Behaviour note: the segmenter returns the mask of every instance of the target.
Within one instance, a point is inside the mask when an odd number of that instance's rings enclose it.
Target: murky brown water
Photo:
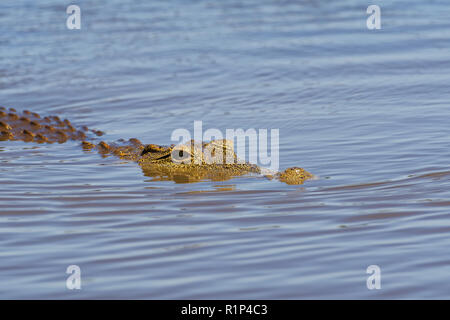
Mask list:
[[[82,12],[82,30],[76,31],[65,29],[66,5],[56,1],[19,1],[0,2],[0,105],[61,116],[75,123],[106,131],[104,141],[135,137],[149,143],[170,144],[170,134],[177,128],[193,129],[193,120],[202,120],[204,128],[280,128],[280,167],[302,166],[321,178],[296,187],[254,176],[225,181],[182,184],[165,181],[150,181],[136,164],[82,150],[77,143],[42,145],[8,141],[0,143],[0,298],[233,298],[449,298],[450,286],[450,191],[449,140],[450,90],[450,40],[449,4],[444,1],[397,1],[393,4],[382,4],[382,30],[369,32],[366,27],[366,2],[357,0],[332,3],[321,1],[157,1],[111,1],[107,4],[90,1],[79,2]],[[82,270],[82,290],[66,290],[66,267],[75,263]],[[374,264],[381,267],[381,290],[366,289],[366,268]]]

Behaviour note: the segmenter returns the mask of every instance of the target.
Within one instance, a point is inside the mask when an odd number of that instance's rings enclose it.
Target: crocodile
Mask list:
[[[256,174],[265,176],[269,179],[275,179],[290,184],[303,184],[304,180],[312,179],[314,175],[299,167],[292,167],[280,172],[273,172],[250,163],[239,160],[234,151],[233,142],[225,139],[219,140],[213,140],[207,143],[202,143],[192,140],[184,144],[165,146],[154,144],[144,144],[134,137],[127,140],[121,139],[112,143],[107,143],[99,140],[104,132],[83,126],[78,128],[72,125],[71,121],[55,116],[48,116],[42,117],[37,113],[26,110],[19,112],[13,108],[0,107],[0,141],[13,140],[38,143],[63,143],[70,140],[78,141],[85,151],[95,150],[103,156],[114,155],[122,159],[137,162],[145,175],[159,181],[174,181],[180,183],[197,182],[206,180],[217,181],[223,181],[239,176]]]

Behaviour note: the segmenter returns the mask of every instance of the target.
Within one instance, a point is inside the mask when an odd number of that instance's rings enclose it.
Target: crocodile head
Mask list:
[[[148,145],[144,147],[141,153],[141,157],[138,161],[145,175],[153,178],[153,180],[171,180],[179,183],[196,182],[207,179],[215,181],[222,181],[230,179],[233,177],[253,173],[260,173],[258,166],[246,163],[237,163],[232,141],[228,140],[214,140],[208,143],[196,143],[193,139],[184,144],[175,145],[165,147],[154,145]]]
[[[281,172],[264,175],[264,170],[256,165],[239,161],[234,151],[233,141],[222,139],[220,140],[214,140],[208,143],[199,144],[192,140],[186,143],[175,146],[164,147],[152,144],[145,146],[141,153],[141,157],[138,161],[142,168],[145,175],[152,177],[156,180],[170,180],[183,183],[190,182],[197,182],[206,179],[221,181],[230,179],[234,177],[253,173],[262,174],[269,178],[276,178],[281,181],[291,185],[302,184],[305,180],[313,178],[313,175],[302,168],[296,167],[289,168]]]

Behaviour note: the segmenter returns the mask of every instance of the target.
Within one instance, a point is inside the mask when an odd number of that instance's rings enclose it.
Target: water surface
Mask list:
[[[193,120],[202,120],[204,128],[275,128],[280,130],[280,167],[301,166],[321,178],[296,187],[258,177],[242,177],[227,181],[186,184],[150,180],[136,164],[82,150],[77,142],[47,145],[8,141],[0,144],[0,298],[129,298],[186,299],[413,298],[450,298],[450,165],[450,104],[450,26],[448,1],[398,1],[380,4],[382,12],[382,30],[366,29],[367,2],[359,0],[335,1],[239,0],[225,1],[110,1],[106,4],[90,0],[79,2],[82,12],[82,30],[66,29],[66,3],[59,1],[3,0],[0,5],[0,105],[68,118],[74,123],[106,131],[105,141],[135,137],[149,143],[170,144],[170,134],[177,128],[193,129]],[[75,263],[82,269],[82,290],[66,290],[66,267]],[[382,290],[367,290],[367,266],[380,265],[382,276]]]

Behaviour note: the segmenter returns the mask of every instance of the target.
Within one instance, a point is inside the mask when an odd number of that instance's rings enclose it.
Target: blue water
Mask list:
[[[0,105],[71,119],[72,123],[106,131],[105,141],[135,137],[147,143],[170,144],[172,130],[182,127],[192,131],[194,120],[203,120],[203,128],[264,128],[280,130],[280,169],[300,165],[320,178],[298,186],[252,177],[184,184],[152,180],[144,175],[137,164],[81,150],[78,142],[44,145],[12,141],[0,141],[0,298],[64,298],[212,299],[387,298],[449,298],[450,286],[450,165],[450,58],[450,7],[447,1],[403,1],[372,3],[360,0],[334,1],[243,0],[217,1],[98,1],[2,0],[0,4]],[[82,290],[66,289],[66,267],[75,264],[82,269]],[[72,3],[81,6],[81,30],[66,29],[66,7]],[[381,30],[366,29],[366,9],[369,4],[381,5]],[[368,265],[381,267],[381,290],[368,290],[366,285]]]

